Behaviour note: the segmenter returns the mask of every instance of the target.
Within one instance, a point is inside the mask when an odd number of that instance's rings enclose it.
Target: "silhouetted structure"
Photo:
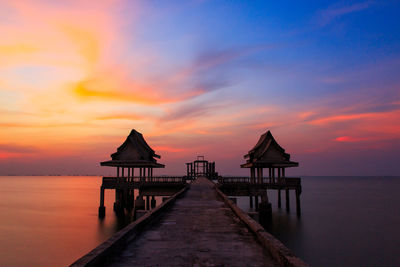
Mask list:
[[[258,196],[261,195],[263,205],[269,206],[267,194],[267,189],[273,189],[278,190],[278,207],[281,208],[281,190],[286,190],[286,208],[288,212],[290,208],[289,201],[289,190],[295,190],[296,194],[296,200],[297,214],[300,215],[301,178],[287,178],[284,170],[289,167],[297,167],[299,164],[290,160],[290,154],[287,153],[276,141],[269,130],[259,138],[257,144],[243,157],[247,160],[241,167],[250,169],[250,178],[244,177],[229,177],[220,179],[221,188],[226,194],[246,195],[250,195],[250,206],[253,206],[252,194],[255,196],[255,205],[258,210]],[[268,168],[268,176],[264,178],[263,169]]]
[[[272,135],[270,131],[268,131],[262,135],[257,143],[244,157],[248,161],[240,166],[243,168],[250,168],[250,177],[252,183],[264,183],[263,169],[268,167],[269,173],[268,177],[269,179],[269,183],[279,182],[281,178],[285,178],[285,168],[292,167],[296,167],[300,164],[290,161],[290,154],[286,153],[284,149],[278,144]],[[257,170],[257,176],[255,175]]]
[[[201,176],[206,177],[211,180],[213,179],[217,179],[218,177],[218,172],[215,172],[215,162],[210,162],[204,159],[204,156],[197,156],[196,160],[192,162],[186,163],[187,171],[187,176],[186,174],[187,179],[192,180],[193,180]]]
[[[182,184],[186,183],[182,177],[153,177],[153,168],[164,168],[165,166],[157,162],[156,158],[160,158],[144,139],[141,133],[138,132],[133,129],[123,144],[118,148],[116,153],[111,154],[112,160],[101,162],[101,166],[117,167],[117,177],[103,177],[103,182],[101,188],[99,215],[101,217],[105,216],[104,197],[104,189],[115,189],[116,193],[115,197],[114,210],[118,212],[122,212],[124,208],[131,209],[135,207],[135,210],[144,209],[143,191],[150,188],[159,187],[167,187],[176,186],[180,188]],[[155,202],[154,195],[170,195],[176,191],[175,189],[170,192],[167,189],[165,194],[158,188],[154,190],[158,193],[152,195],[151,206],[155,206]],[[134,199],[134,189],[140,189],[136,201]],[[149,193],[147,193],[147,199],[146,203],[149,207]]]

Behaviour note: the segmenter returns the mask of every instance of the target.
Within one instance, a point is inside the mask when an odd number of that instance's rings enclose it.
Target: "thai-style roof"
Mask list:
[[[290,154],[286,153],[285,151],[276,141],[269,130],[261,136],[257,143],[244,157],[246,159],[246,163],[241,165],[242,168],[261,167],[297,167],[299,162],[290,161]]]
[[[112,160],[101,162],[101,166],[129,167],[146,167],[161,168],[166,167],[162,164],[159,164],[155,158],[161,158],[155,152],[147,143],[144,139],[142,134],[133,129],[129,135],[121,146],[117,148],[117,152],[111,154]]]

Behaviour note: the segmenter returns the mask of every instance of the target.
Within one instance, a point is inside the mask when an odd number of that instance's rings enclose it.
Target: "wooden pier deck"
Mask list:
[[[232,211],[218,196],[213,183],[205,178],[198,178],[192,184],[185,197],[177,200],[169,212],[164,215],[162,220],[150,226],[137,237],[119,254],[112,259],[110,266],[190,266],[277,266],[269,254],[256,240],[253,234],[249,232],[245,225],[236,217]]]

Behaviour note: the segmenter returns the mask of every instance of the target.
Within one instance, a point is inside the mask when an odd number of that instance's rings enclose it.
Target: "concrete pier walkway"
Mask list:
[[[111,266],[127,266],[131,265],[146,266],[275,266],[276,264],[268,254],[231,210],[218,196],[211,182],[205,178],[198,178],[191,186],[184,197],[177,200],[169,212],[165,214],[160,221],[150,226],[136,238],[111,262]]]

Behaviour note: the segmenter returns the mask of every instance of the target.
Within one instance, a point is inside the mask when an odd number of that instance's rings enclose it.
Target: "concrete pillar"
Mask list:
[[[300,194],[299,190],[296,189],[296,211],[298,218],[301,214],[300,199]]]
[[[289,212],[290,210],[290,204],[289,193],[289,189],[286,189],[286,211]]]
[[[103,218],[105,217],[105,213],[104,198],[105,189],[102,187],[101,186],[100,193],[100,204],[99,208],[98,213],[99,218]]]
[[[145,208],[145,202],[142,195],[138,195],[135,202],[135,210],[144,210]]]
[[[265,191],[261,196],[261,202],[259,205],[259,218],[260,224],[264,226],[268,225],[271,220],[272,216],[272,209],[271,205],[268,200],[267,191]]]
[[[154,196],[152,196],[151,201],[151,207],[152,209],[156,207],[156,200]]]

